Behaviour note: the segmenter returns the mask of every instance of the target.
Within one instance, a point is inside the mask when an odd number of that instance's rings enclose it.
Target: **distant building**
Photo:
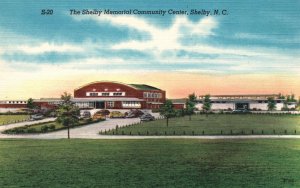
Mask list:
[[[268,110],[268,98],[270,97],[274,98],[276,105],[276,110],[281,110],[284,108],[286,103],[286,108],[291,109],[297,108],[296,107],[296,102],[286,102],[286,99],[279,99],[280,95],[276,94],[254,94],[252,95],[211,95],[210,97],[212,105],[211,108],[213,110],[235,110],[239,109],[256,110]],[[199,109],[202,109],[203,104],[204,96],[200,96],[197,101],[197,105],[195,106]]]

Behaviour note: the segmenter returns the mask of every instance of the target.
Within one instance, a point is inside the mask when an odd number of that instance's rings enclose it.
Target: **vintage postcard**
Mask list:
[[[0,187],[235,187],[300,187],[300,29],[300,1],[272,1],[209,1],[191,0],[183,1],[127,0],[52,1],[40,0],[1,0],[0,8]]]

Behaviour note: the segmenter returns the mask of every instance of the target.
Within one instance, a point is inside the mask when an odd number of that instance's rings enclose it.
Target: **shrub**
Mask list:
[[[28,128],[27,131],[27,133],[36,133],[38,131],[34,128]]]
[[[88,123],[94,122],[93,121],[93,119],[91,118],[89,118],[85,121]]]
[[[181,117],[185,115],[184,111],[182,110],[176,110],[175,113],[176,117]]]
[[[152,109],[152,112],[155,113],[161,112],[160,111],[160,109]]]
[[[54,124],[50,124],[49,126],[49,130],[55,130],[55,125]]]
[[[17,128],[13,130],[15,131],[13,132],[18,133],[25,133],[25,130],[22,128]]]
[[[43,125],[41,128],[42,133],[43,132],[47,132],[49,128],[47,125]]]

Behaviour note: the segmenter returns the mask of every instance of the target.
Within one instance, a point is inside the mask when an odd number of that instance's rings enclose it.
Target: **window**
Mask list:
[[[120,92],[117,92],[113,93],[113,96],[122,96],[122,93]]]
[[[106,93],[102,93],[102,96],[109,96],[109,93],[107,91]]]
[[[98,96],[98,93],[90,93],[90,96]]]
[[[107,107],[110,108],[114,107],[114,102],[112,101],[108,101],[107,103]]]
[[[160,93],[145,92],[144,92],[143,96],[145,97],[143,98],[162,98],[162,94]]]

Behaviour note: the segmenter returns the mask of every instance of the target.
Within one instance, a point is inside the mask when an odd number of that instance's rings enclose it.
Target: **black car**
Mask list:
[[[131,112],[130,110],[126,116],[126,118],[135,118],[140,117],[145,114],[141,111],[139,110],[131,110]]]
[[[140,119],[142,121],[151,121],[155,120],[155,117],[150,114],[145,114],[141,116]]]

